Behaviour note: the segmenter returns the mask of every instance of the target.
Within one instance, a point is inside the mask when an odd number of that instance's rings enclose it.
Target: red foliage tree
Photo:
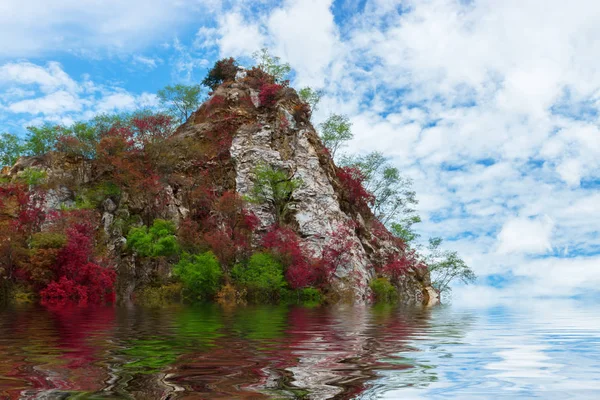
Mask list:
[[[329,239],[322,251],[320,260],[316,265],[317,272],[316,283],[323,286],[331,284],[332,279],[339,268],[349,264],[352,250],[356,243],[352,239],[352,227],[347,225],[340,224],[336,229],[329,234]]]
[[[260,89],[259,96],[260,104],[264,107],[273,107],[277,100],[278,95],[283,87],[283,86],[278,84],[272,83],[267,83],[262,85]]]
[[[374,195],[368,192],[363,185],[365,178],[364,174],[356,167],[343,167],[337,169],[336,174],[342,186],[343,191],[345,195],[351,203],[359,206],[366,205],[372,205],[375,200]]]
[[[286,267],[286,278],[288,282],[293,289],[297,289],[310,286],[314,284],[317,277],[316,273],[318,270],[315,266],[313,260],[306,256],[303,251],[297,234],[289,228],[275,225],[263,236],[262,246],[267,249],[280,258],[282,262]]]
[[[85,302],[89,301],[96,303],[110,300],[114,297],[113,288],[116,278],[114,269],[100,266],[94,257],[93,237],[95,232],[93,224],[88,220],[75,223],[66,231],[67,242],[57,255],[56,263],[53,268],[57,280],[49,283],[40,293],[43,301],[70,300]]]

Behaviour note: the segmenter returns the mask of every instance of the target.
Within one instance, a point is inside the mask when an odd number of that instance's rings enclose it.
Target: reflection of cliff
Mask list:
[[[261,306],[224,309],[214,304],[195,307],[174,306],[154,309],[132,308],[88,308],[46,309],[38,307],[12,312],[2,311],[0,324],[0,398],[39,398],[43,392],[51,397],[61,394],[95,393],[105,397],[162,399],[185,398],[221,399],[299,398],[322,399],[328,398],[347,399],[378,393],[377,389],[422,385],[435,381],[435,360],[428,360],[427,346],[442,348],[447,343],[460,340],[470,323],[468,319],[445,320],[438,309],[406,309],[390,306],[343,306],[310,308],[278,306]]]
[[[393,368],[384,368],[379,372],[378,377],[369,384],[369,388],[360,398],[368,399],[385,391],[386,393],[401,389],[403,395],[410,396],[417,393],[410,392],[409,388],[423,388],[438,381],[438,363],[441,358],[451,358],[455,356],[450,350],[445,350],[446,346],[452,346],[461,342],[474,322],[474,317],[470,314],[462,314],[448,313],[448,308],[441,307],[422,311],[427,314],[427,329],[418,330],[402,339],[402,346],[390,347],[385,361]],[[406,316],[412,321],[422,318],[417,314],[410,314]],[[398,371],[392,367],[397,366]],[[394,317],[390,316],[394,320],[398,320]]]

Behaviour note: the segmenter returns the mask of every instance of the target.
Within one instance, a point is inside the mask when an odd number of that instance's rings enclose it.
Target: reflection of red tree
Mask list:
[[[10,326],[14,330],[7,336],[22,339],[13,351],[0,347],[3,358],[0,364],[0,375],[11,379],[5,382],[0,381],[0,398],[18,399],[25,393],[33,398],[45,392],[60,391],[97,391],[102,389],[109,377],[105,365],[99,362],[107,357],[103,352],[109,344],[108,340],[114,328],[115,312],[114,307],[92,306],[81,307],[70,304],[56,304],[43,308],[34,307],[19,310]]]

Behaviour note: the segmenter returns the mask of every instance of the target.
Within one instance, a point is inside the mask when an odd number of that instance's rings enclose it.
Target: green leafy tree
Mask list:
[[[313,112],[317,110],[318,103],[319,103],[324,93],[323,90],[315,90],[309,87],[305,87],[300,89],[298,93],[299,96],[302,101],[308,104]]]
[[[61,128],[60,131],[60,135],[58,138],[57,149],[63,152],[78,155],[90,159],[94,158],[96,153],[96,148],[101,136],[101,131],[96,124],[96,119],[89,122],[77,122],[69,127]]]
[[[329,150],[332,157],[334,158],[337,151],[353,138],[353,135],[351,131],[351,124],[348,117],[344,115],[331,114],[325,122],[320,125],[321,129],[321,134],[320,136],[324,144]]]
[[[176,228],[173,222],[160,219],[156,219],[150,228],[144,226],[137,228],[132,228],[127,237],[127,241],[128,247],[136,252],[143,257],[166,257],[174,255],[179,251],[179,246],[175,235]]]
[[[39,127],[33,126],[27,127],[28,133],[25,139],[24,145],[24,149],[27,154],[31,156],[36,156],[45,154],[54,149],[56,145],[58,137],[61,135],[61,128],[54,125],[46,124]]]
[[[271,254],[264,252],[260,252],[252,255],[246,264],[236,264],[232,271],[232,275],[236,282],[247,287],[251,292],[264,294],[270,297],[277,296],[286,283],[284,278],[283,269],[283,265],[275,258]]]
[[[257,63],[258,67],[267,73],[273,76],[276,82],[280,83],[284,81],[291,70],[289,63],[281,63],[280,57],[275,56],[271,55],[267,48],[263,48],[260,50],[255,52],[252,56]]]
[[[181,259],[176,265],[174,269],[174,274],[184,283],[186,293],[195,299],[208,299],[213,297],[219,288],[223,273],[216,257],[211,251],[200,254],[192,254],[184,253]]]
[[[5,166],[12,166],[17,160],[23,152],[23,146],[21,141],[19,137],[13,134],[8,133],[4,133],[0,135],[0,167]]]
[[[302,180],[298,178],[293,178],[293,173],[289,173],[281,168],[276,168],[267,164],[260,164],[254,169],[255,180],[253,189],[249,200],[256,203],[266,203],[271,205],[275,212],[276,218],[279,223],[284,223],[285,219],[289,212],[294,191],[302,185]]]
[[[364,185],[366,190],[372,194],[375,198],[372,209],[376,217],[385,225],[391,228],[392,232],[407,242],[414,240],[418,236],[412,229],[413,225],[421,221],[415,208],[418,203],[415,192],[412,188],[412,181],[402,176],[397,168],[390,164],[389,159],[379,152],[373,152],[362,156],[344,157],[341,164],[357,167],[365,177]]]
[[[442,238],[430,238],[428,247],[429,253],[426,260],[431,276],[432,286],[441,293],[452,291],[450,285],[454,281],[461,281],[466,284],[474,283],[476,276],[474,272],[460,257],[456,251],[442,251],[440,247],[442,243]]]
[[[188,85],[179,84],[172,86],[167,86],[157,92],[157,95],[161,104],[174,116],[184,123],[189,117],[199,106],[201,102],[202,87],[199,85]]]

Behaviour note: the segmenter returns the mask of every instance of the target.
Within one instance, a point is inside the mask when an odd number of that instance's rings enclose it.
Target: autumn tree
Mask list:
[[[364,185],[366,190],[374,196],[372,211],[380,222],[389,227],[407,241],[413,240],[417,235],[411,230],[413,224],[421,222],[415,207],[418,203],[415,192],[412,188],[412,181],[402,176],[397,168],[392,165],[388,158],[379,152],[373,152],[362,156],[347,156],[342,159],[342,164],[358,168],[364,176]]]
[[[182,123],[186,121],[193,112],[198,108],[201,103],[201,95],[203,90],[201,85],[189,85],[177,84],[173,86],[167,86],[156,93],[162,106]]]

